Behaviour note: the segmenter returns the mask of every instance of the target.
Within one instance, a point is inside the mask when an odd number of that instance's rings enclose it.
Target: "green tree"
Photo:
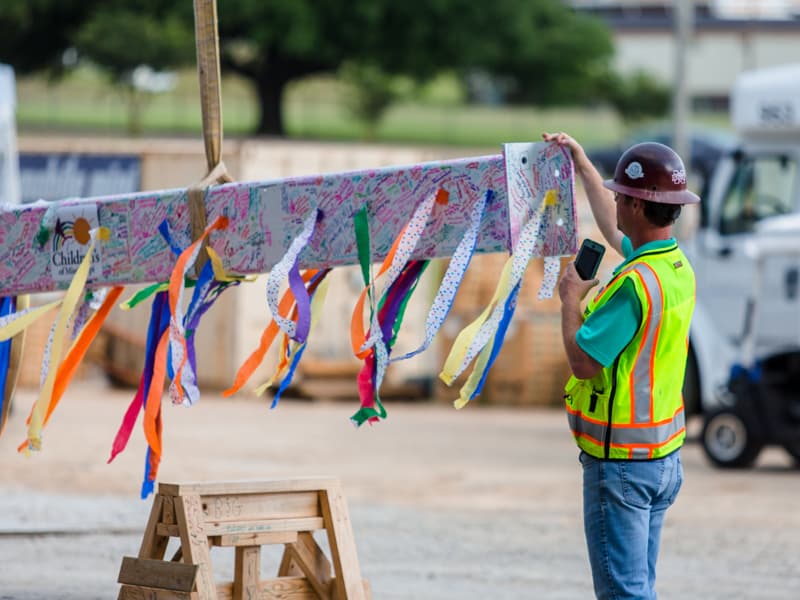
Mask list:
[[[140,133],[142,111],[150,92],[138,85],[134,75],[137,69],[144,66],[157,70],[177,67],[191,63],[195,58],[193,37],[194,32],[187,20],[174,12],[170,0],[106,0],[91,14],[71,39],[80,56],[86,57],[106,71],[125,96],[128,107],[128,132],[134,134]]]
[[[363,62],[355,63],[346,63],[339,71],[339,75],[344,82],[349,85],[346,95],[346,104],[351,113],[366,126],[366,139],[372,141],[377,137],[377,129],[384,114],[391,105],[398,100],[410,95],[410,85],[406,78],[388,75],[376,65]]]
[[[420,82],[445,69],[463,73],[480,68],[510,79],[514,84],[512,100],[545,103],[587,101],[583,92],[594,74],[606,70],[612,51],[609,31],[598,21],[578,15],[559,0],[493,0],[487,3],[470,0],[431,0],[424,2],[385,0],[226,0],[218,4],[222,64],[253,82],[261,109],[257,133],[283,134],[282,98],[288,82],[316,73],[336,72],[345,61],[359,62],[381,71],[386,78],[402,74]]]
[[[364,32],[372,28],[380,11],[383,0],[274,0],[267,2],[260,0],[226,0],[218,4],[221,61],[224,69],[234,72],[252,82],[259,104],[259,120],[256,133],[282,135],[284,131],[282,104],[285,89],[290,82],[315,74],[336,72],[345,61],[366,56]]]
[[[626,123],[630,124],[654,117],[661,117],[667,114],[671,105],[671,92],[668,86],[660,82],[646,72],[637,71],[627,76],[611,73],[604,78],[601,94],[617,112]]]
[[[93,10],[99,0],[1,0],[0,7],[0,61],[12,65],[17,73],[24,74],[44,71],[54,77],[64,72],[63,56],[65,51],[72,46],[74,37]]]
[[[80,57],[91,61],[106,71],[121,88],[129,106],[129,130],[138,131],[142,105],[147,94],[136,87],[132,78],[135,68],[145,65],[157,70],[189,64],[194,60],[193,24],[184,15],[175,11],[174,2],[167,0],[2,0],[0,7],[0,61],[9,63],[21,74],[44,71],[54,78],[62,75],[67,66],[63,58],[67,49],[76,49]]]
[[[378,23],[370,32],[368,53],[389,72],[405,73],[421,80],[447,68],[463,74],[475,71],[489,72],[496,79],[508,82],[506,89],[509,101],[540,104],[568,103],[579,104],[596,98],[588,97],[596,91],[593,82],[597,74],[607,71],[613,48],[609,30],[601,21],[578,13],[559,0],[493,0],[489,3],[470,0],[440,0],[425,3],[423,9],[415,2],[403,3],[383,0]]]

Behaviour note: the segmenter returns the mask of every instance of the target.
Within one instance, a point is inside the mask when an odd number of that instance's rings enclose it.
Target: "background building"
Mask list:
[[[737,75],[742,71],[796,62],[800,62],[800,0],[730,0],[700,1],[693,1],[694,24],[687,59],[688,89],[695,108],[727,109],[729,92]],[[612,29],[616,46],[615,67],[619,72],[627,74],[642,70],[665,82],[672,82],[675,52],[674,23],[675,1],[653,0],[571,0],[571,4],[578,10],[603,18]]]

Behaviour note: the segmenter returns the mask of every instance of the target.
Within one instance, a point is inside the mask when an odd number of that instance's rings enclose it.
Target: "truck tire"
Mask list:
[[[763,442],[754,435],[753,430],[742,416],[730,408],[723,408],[708,414],[705,418],[701,437],[704,451],[713,464],[722,468],[744,468],[752,465],[763,447]]]

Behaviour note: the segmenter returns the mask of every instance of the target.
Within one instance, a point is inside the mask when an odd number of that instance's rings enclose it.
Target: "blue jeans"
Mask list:
[[[600,600],[655,600],[656,564],[662,527],[666,510],[673,504],[683,481],[683,471],[678,450],[664,458],[652,460],[599,460],[581,451],[580,458],[583,468],[584,526],[596,597]]]

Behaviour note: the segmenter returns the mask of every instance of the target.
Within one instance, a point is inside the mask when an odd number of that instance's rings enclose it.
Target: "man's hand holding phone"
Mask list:
[[[604,246],[587,238],[582,244],[574,263],[570,264],[559,284],[559,295],[563,303],[570,302],[580,303],[592,287],[596,286],[599,282],[595,277],[601,260],[605,250]]]
[[[585,238],[580,248],[575,261],[575,267],[581,279],[586,280],[594,279],[606,248],[601,244],[593,240]]]

